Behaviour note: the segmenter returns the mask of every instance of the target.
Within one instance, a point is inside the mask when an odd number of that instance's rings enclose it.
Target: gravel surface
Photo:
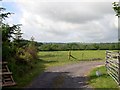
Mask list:
[[[93,68],[95,68],[95,67],[100,65],[104,65],[104,62],[102,61],[81,61],[81,62],[76,64],[72,64],[61,66],[52,67],[47,70],[34,79],[32,83],[26,87],[29,88],[82,88],[86,89],[89,88],[90,90],[90,86],[87,83],[87,78],[86,74]]]

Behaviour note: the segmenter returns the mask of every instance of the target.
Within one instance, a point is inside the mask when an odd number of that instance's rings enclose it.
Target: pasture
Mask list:
[[[40,60],[41,58],[44,62],[45,61],[49,63],[46,63],[46,66],[50,67],[48,66],[54,66],[67,64],[72,63],[76,63],[80,61],[91,61],[96,60],[94,61],[99,60],[97,61],[101,60],[105,60],[105,50],[82,50],[80,51],[71,51],[71,54],[74,58],[71,57],[69,61],[68,56],[68,52],[70,51],[43,51],[39,52]]]

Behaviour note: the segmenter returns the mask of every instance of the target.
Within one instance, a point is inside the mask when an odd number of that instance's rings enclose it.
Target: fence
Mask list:
[[[106,66],[107,72],[120,86],[120,52],[106,51]]]

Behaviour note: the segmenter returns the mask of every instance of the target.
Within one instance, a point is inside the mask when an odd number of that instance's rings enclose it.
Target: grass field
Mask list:
[[[89,84],[94,88],[101,88],[106,89],[104,88],[109,88],[109,90],[120,90],[120,89],[114,80],[107,74],[105,66],[101,66],[103,67],[98,67],[92,70],[89,74]],[[102,75],[98,77],[97,75],[96,77],[96,71],[99,70],[100,71]]]
[[[43,51],[38,53],[40,59],[38,60],[34,66],[35,66],[32,70],[28,72],[23,76],[19,78],[16,77],[15,80],[17,82],[17,86],[15,87],[23,87],[27,85],[37,76],[41,73],[48,68],[52,66],[57,66],[67,64],[76,63],[82,60],[90,61],[91,59],[98,58],[102,58],[100,59],[105,60],[105,50],[87,50],[83,51],[73,51],[71,52],[73,57],[77,58],[75,59],[71,58],[69,61],[68,56],[68,51]],[[83,58],[82,56],[83,54]]]
[[[53,51],[39,52],[40,59],[42,59],[44,61],[49,62],[45,64],[47,65],[45,66],[49,66],[47,67],[51,66],[62,65],[70,63],[75,63],[83,60],[84,61],[88,61],[96,59],[98,59],[98,58],[102,60],[105,60],[105,50],[86,50],[84,51],[71,51],[72,55],[74,58],[70,58],[70,61],[68,58],[68,52],[70,51]]]

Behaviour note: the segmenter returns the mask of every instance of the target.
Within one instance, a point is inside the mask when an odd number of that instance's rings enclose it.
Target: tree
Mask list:
[[[34,37],[31,37],[31,42],[29,42],[27,47],[26,48],[26,52],[28,52],[32,57],[32,61],[34,59],[38,59],[37,51],[37,47],[35,46]]]
[[[93,45],[96,50],[98,50],[99,49],[99,45],[95,43]]]
[[[117,15],[119,19],[120,15],[120,2],[114,2],[113,4],[113,8],[116,13],[116,17]],[[118,35],[118,40],[120,43],[120,39]],[[118,32],[119,34],[119,31]]]
[[[14,33],[14,37],[13,40],[14,38],[14,43],[17,47],[21,47],[22,35],[24,33],[21,33],[20,25],[21,26],[20,24],[15,31]]]
[[[10,47],[10,39],[12,36],[11,35],[13,32],[14,28],[9,26],[8,24],[3,23],[3,21],[7,18],[9,17],[7,16],[12,14],[8,12],[9,13],[5,13],[3,12],[7,9],[3,8],[0,8],[0,21],[1,25],[0,26],[2,33],[2,59],[5,60],[10,56],[10,50],[11,52]]]
[[[5,18],[8,18],[8,16],[14,13],[6,12],[8,13],[4,12],[6,9],[1,7],[0,8],[0,24],[1,22],[0,28],[2,32],[2,59],[5,60],[6,60],[14,55],[11,54],[15,54],[15,48],[13,47],[11,39],[13,39],[13,36],[16,29],[20,27],[19,26],[17,23],[17,25],[13,25],[11,26],[3,21],[7,19]]]
[[[113,4],[113,8],[116,13],[116,16],[120,17],[120,6],[118,2],[114,2]]]

